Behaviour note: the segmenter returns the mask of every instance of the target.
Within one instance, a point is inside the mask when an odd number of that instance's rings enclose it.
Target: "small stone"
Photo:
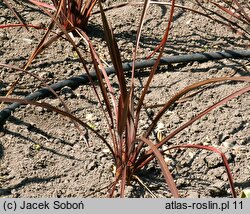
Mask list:
[[[226,187],[226,183],[224,181],[220,181],[214,184],[209,187],[208,186],[208,190],[211,196],[213,197],[222,196],[226,194],[227,192]]]
[[[66,97],[67,98],[71,98],[76,97],[73,91],[70,87],[66,86],[62,88],[60,92],[60,93]]]
[[[106,155],[103,153],[98,153],[97,155],[97,159],[100,160]]]
[[[54,99],[50,101],[50,103],[52,106],[61,107],[62,105],[61,101],[58,99]]]
[[[93,114],[89,113],[91,114],[87,114],[85,118],[86,118],[87,121],[93,121],[97,120],[97,117]]]
[[[132,197],[133,187],[134,186],[126,186],[125,192],[125,196],[128,197]]]
[[[28,38],[24,38],[22,39],[26,44],[30,45],[34,43],[34,40]]]
[[[166,156],[165,155],[164,159],[167,164],[170,165],[170,163],[174,162],[173,161],[173,159]]]
[[[176,186],[180,188],[181,187],[182,187],[186,186],[186,182],[185,178],[179,178],[178,180],[177,178],[176,185]]]
[[[36,107],[37,112],[43,112],[41,113],[45,112],[44,108],[39,106],[40,107]]]
[[[98,166],[97,163],[97,161],[93,161],[89,163],[87,167],[88,170],[92,170],[96,167]]]
[[[53,140],[53,143],[57,144],[61,143],[61,140],[57,138]]]
[[[7,40],[8,38],[7,34],[4,32],[0,32],[0,40]]]
[[[35,19],[37,20],[34,20],[31,22],[32,24],[33,25],[41,28],[46,26],[45,25],[43,21],[44,20]]]
[[[40,72],[39,75],[39,77],[43,79],[47,78],[48,75],[47,72]]]
[[[216,177],[217,179],[221,179],[225,172],[225,168],[226,167],[222,166],[214,169],[209,170],[208,172],[209,178],[210,176],[213,177],[213,176]]]
[[[240,117],[241,115],[240,111],[237,109],[233,112],[233,116]]]
[[[200,198],[200,194],[197,192],[191,191],[189,192],[188,193],[188,194],[186,198]]]
[[[72,76],[73,74],[73,69],[69,69],[66,74],[68,76]]]
[[[208,146],[212,144],[211,140],[209,136],[207,136],[203,139],[202,144],[203,145]]]
[[[85,98],[83,94],[79,93],[76,93],[76,97],[80,99],[84,99]]]
[[[62,88],[61,91],[62,94],[72,93],[72,89],[70,87],[66,86]]]
[[[106,163],[107,162],[107,158],[106,157],[102,157],[100,162],[102,163]]]
[[[230,137],[228,134],[221,134],[220,136],[220,138],[221,136],[220,141],[223,142],[227,140],[231,138]]]
[[[191,127],[191,131],[194,132],[200,132],[200,129],[198,125],[197,124],[193,124]]]
[[[205,162],[206,162],[208,167],[210,168],[214,168],[217,167],[222,164],[222,160],[219,156],[219,155],[214,153],[210,155],[205,158]]]
[[[180,117],[178,115],[174,115],[171,119],[171,121],[175,124],[177,124],[181,122]]]
[[[65,148],[66,151],[71,151],[72,150],[72,146],[68,145],[66,145]]]
[[[226,140],[222,143],[222,147],[223,146],[227,148],[231,148],[235,146],[236,145],[236,141],[233,141],[229,139],[227,140]]]
[[[104,153],[110,153],[110,150],[107,148],[106,148],[101,151]]]
[[[0,23],[3,24],[6,20],[6,18],[4,17],[0,17]]]

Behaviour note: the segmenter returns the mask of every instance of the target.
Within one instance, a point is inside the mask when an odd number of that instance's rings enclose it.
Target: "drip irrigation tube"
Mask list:
[[[159,65],[165,65],[177,63],[183,63],[196,62],[194,61],[200,62],[204,62],[212,60],[218,60],[232,58],[236,58],[240,59],[245,58],[250,58],[250,50],[228,50],[224,52],[211,52],[199,53],[184,55],[171,56],[161,59]],[[82,75],[76,76],[59,82],[51,85],[50,86],[54,91],[58,91],[62,89],[62,88],[66,86],[70,87],[74,89],[81,85],[83,85],[89,82],[89,79],[86,73]],[[14,103],[3,109],[0,113],[0,129],[2,129],[6,121],[11,114],[17,108],[22,104],[18,103]],[[36,100],[44,98],[52,95],[51,91],[47,88],[41,88],[35,92],[25,97],[24,99],[31,100]],[[135,69],[145,68],[153,66],[156,60],[144,60],[140,61],[135,61]],[[123,71],[129,71],[132,67],[132,63],[123,63]],[[115,73],[114,67],[109,67],[105,69],[108,75]],[[91,76],[95,81],[96,75],[94,71],[90,72]]]

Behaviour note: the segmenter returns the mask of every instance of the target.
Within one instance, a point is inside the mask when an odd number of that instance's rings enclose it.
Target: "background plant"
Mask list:
[[[195,0],[196,2],[202,10],[206,13],[207,17],[220,23],[226,26],[231,29],[235,32],[239,34],[247,36],[249,39],[250,33],[250,5],[248,1],[234,0],[219,0],[215,1],[211,0],[208,0],[208,3],[204,3],[198,0]],[[208,7],[209,4],[215,6],[212,10],[211,7]]]
[[[225,26],[232,30],[234,32],[238,34],[246,36],[248,38],[250,38],[250,5],[248,1],[242,0],[205,0],[207,1],[201,0],[191,0],[190,2],[199,7],[198,11],[197,9],[186,6],[185,2],[182,4],[176,1],[175,6],[177,8],[181,8],[190,11],[208,18]],[[151,4],[166,5],[171,6],[171,3],[163,1],[150,1]],[[131,5],[144,4],[143,2],[132,2]],[[127,5],[123,3],[119,5],[121,6]]]
[[[58,33],[58,32],[53,31],[54,25],[54,21],[52,21],[50,25],[46,28],[41,26],[37,26],[30,24],[26,24],[22,17],[16,10],[9,2],[8,0],[4,0],[4,2],[18,20],[20,24],[8,24],[0,26],[0,28],[18,27],[22,26],[28,29],[29,27],[47,30],[39,44],[34,51],[30,56],[26,64],[22,67],[25,71],[32,62],[43,50],[48,48],[51,44],[55,42],[60,38],[62,38],[65,33],[69,33],[73,32],[76,27],[85,31],[88,23],[89,17],[91,16],[92,10],[98,0],[64,0],[60,1],[56,0],[52,0],[53,5],[47,3],[42,1],[33,0],[29,0],[25,1],[35,5],[39,8],[49,16],[53,16],[57,19],[59,24],[62,31]],[[10,95],[14,90],[19,81],[21,76],[19,76],[12,84],[6,96]],[[74,39],[73,35],[71,33],[70,36]]]
[[[52,0],[53,6],[39,1],[33,0],[28,0],[38,6],[44,7],[48,9],[51,9],[55,11],[58,11],[58,19],[61,25],[67,30],[68,30],[74,27],[77,27],[83,30],[85,30],[93,8],[98,0],[61,0],[63,1],[56,0]]]

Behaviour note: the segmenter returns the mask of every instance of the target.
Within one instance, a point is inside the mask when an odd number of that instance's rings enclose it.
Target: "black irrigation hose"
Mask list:
[[[171,56],[161,59],[159,65],[165,65],[177,63],[183,63],[196,62],[194,61],[200,62],[204,62],[212,60],[218,60],[230,58],[250,58],[250,50],[227,50],[229,51],[222,52],[200,53],[184,55]],[[77,88],[78,86],[83,85],[89,82],[89,79],[86,73],[82,75],[76,76],[59,82],[51,85],[50,87],[55,91],[59,91],[61,89],[66,86],[73,88]],[[18,103],[14,103],[3,109],[0,113],[0,129],[2,129],[4,124],[13,111],[21,105]],[[35,92],[25,97],[24,99],[32,100],[36,100],[44,98],[50,95],[52,95],[51,91],[47,88],[41,88]],[[152,67],[156,60],[144,60],[135,62],[135,69],[143,68]],[[132,67],[132,63],[124,63],[123,66],[124,71],[129,71]],[[106,71],[108,75],[115,73],[114,67],[107,67]],[[96,79],[96,75],[95,72],[91,72],[92,79]]]

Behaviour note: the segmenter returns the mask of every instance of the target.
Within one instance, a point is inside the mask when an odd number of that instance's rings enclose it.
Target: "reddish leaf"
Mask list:
[[[26,25],[22,19],[22,18],[11,5],[7,0],[3,0],[4,2],[14,15],[18,20],[22,26],[23,25],[26,29],[27,31],[28,29],[29,28],[25,27]]]
[[[166,44],[170,30],[170,29],[173,19],[175,4],[175,0],[172,0],[171,8],[170,10],[169,21],[165,32],[161,42],[161,50],[153,67],[150,73],[150,74],[141,94],[137,107],[135,120],[135,124],[136,130],[138,125],[141,110],[143,103],[145,99],[146,94],[149,88],[151,82],[154,76],[158,66],[164,50],[164,48]]]
[[[143,141],[142,142],[147,144],[151,149],[159,164],[163,173],[166,183],[167,183],[170,190],[172,194],[175,198],[179,198],[180,197],[178,191],[178,190],[175,183],[170,171],[161,153],[152,142],[147,139],[143,137],[142,137],[137,140]]]
[[[164,106],[158,113],[155,117],[151,124],[147,130],[145,134],[146,137],[150,136],[149,135],[155,127],[157,123],[162,116],[168,109],[168,108],[178,100],[184,95],[191,91],[200,87],[201,86],[213,83],[230,80],[239,81],[243,81],[250,82],[250,77],[246,76],[244,77],[228,77],[214,78],[198,82],[189,86],[188,86],[179,92],[168,101]]]
[[[47,103],[42,103],[30,100],[21,99],[13,98],[0,97],[0,101],[6,103],[19,103],[25,105],[29,104],[35,106],[44,108],[57,113],[64,116],[69,118],[74,121],[87,128],[97,135],[106,145],[109,149],[114,157],[115,157],[114,151],[107,141],[99,132],[95,130],[90,126],[86,123],[82,121],[78,118],[76,117],[72,114],[55,107]]]
[[[54,6],[46,3],[35,0],[29,0],[29,2],[30,2],[37,6],[42,7],[53,10],[55,11],[56,9]]]
[[[250,91],[250,86],[247,86],[231,94],[213,105],[203,111],[197,115],[192,119],[182,125],[174,131],[172,132],[155,146],[158,148],[160,147],[172,138],[181,131],[189,126],[197,120],[201,118],[203,116],[207,114],[214,109],[219,106],[224,104],[230,100],[241,95]],[[152,150],[148,150],[147,153],[138,160],[135,167],[137,170],[142,167],[154,158],[152,155],[153,151]],[[248,79],[250,78],[249,76]],[[139,148],[140,144],[138,147]]]
[[[229,164],[225,155],[225,154],[216,148],[211,146],[195,145],[187,144],[183,144],[185,145],[179,145],[171,147],[164,151],[175,149],[182,148],[192,148],[203,149],[211,151],[217,153],[221,156],[224,166],[225,166],[229,181],[230,187],[232,194],[232,195],[235,199],[237,196],[234,185],[233,178],[230,168]]]

